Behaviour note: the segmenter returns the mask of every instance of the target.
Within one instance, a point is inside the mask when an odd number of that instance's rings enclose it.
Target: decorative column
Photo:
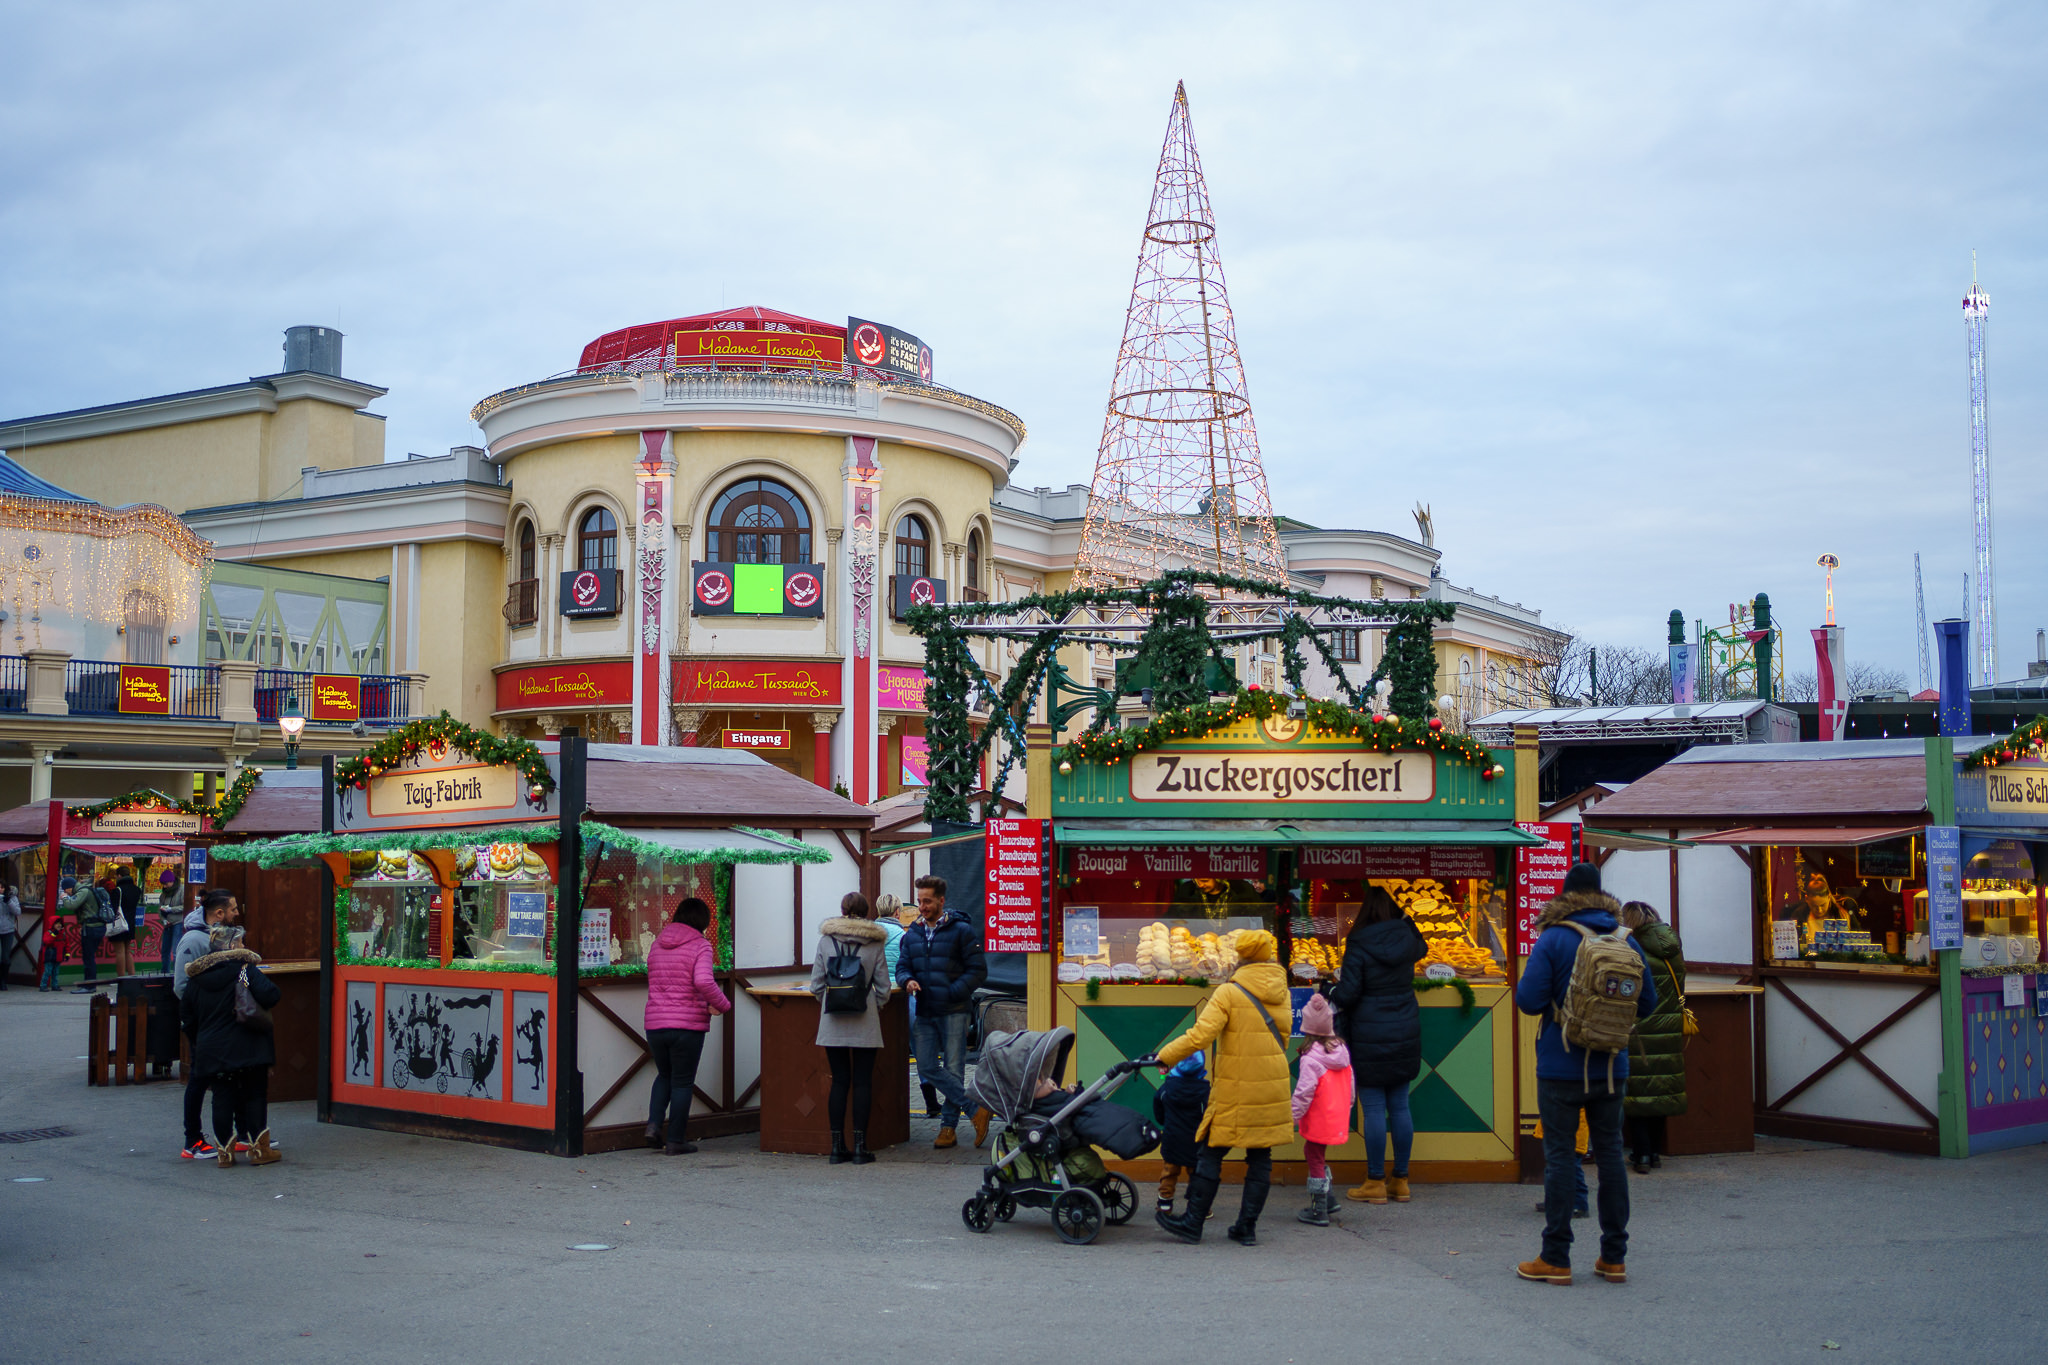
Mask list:
[[[883,715],[877,721],[878,772],[877,776],[876,799],[882,799],[890,795],[900,773],[901,738],[895,734],[901,717],[893,715]]]
[[[640,432],[642,452],[638,470],[639,508],[636,609],[639,666],[635,683],[635,721],[629,742],[659,746],[667,744],[670,681],[666,640],[670,495],[674,465],[667,451],[667,431]]]
[[[843,688],[850,723],[848,775],[852,801],[869,804],[876,796],[875,660],[878,557],[876,521],[881,470],[876,460],[877,438],[848,436],[844,474],[846,493],[848,589],[850,600],[850,636]]]
[[[703,710],[684,707],[672,707],[672,713],[678,744],[683,747],[696,747],[697,733],[701,727],[707,713]]]
[[[816,711],[811,714],[814,742],[814,783],[829,791],[832,786],[832,751],[833,731],[840,719],[840,713],[835,711]]]

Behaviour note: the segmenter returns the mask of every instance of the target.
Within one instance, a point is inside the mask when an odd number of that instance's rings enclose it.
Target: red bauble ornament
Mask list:
[[[1371,719],[1373,724],[1377,725],[1385,723],[1386,717],[1380,714],[1374,714]]]
[[[1250,692],[1258,692],[1260,689],[1259,685],[1255,683],[1250,683],[1246,689]]]
[[[1443,722],[1441,718],[1431,717],[1428,722],[1428,728],[1433,732],[1442,730],[1443,726]]]
[[[1489,767],[1482,770],[1481,774],[1482,780],[1490,782],[1494,777],[1494,771]]]

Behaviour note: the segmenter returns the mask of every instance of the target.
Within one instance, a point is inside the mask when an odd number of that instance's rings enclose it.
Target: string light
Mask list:
[[[61,501],[0,493],[0,582],[16,616],[15,647],[40,647],[40,615],[46,607],[78,618],[116,627],[126,624],[139,595],[144,608],[161,611],[167,630],[196,619],[213,560],[213,546],[165,509],[147,504],[114,510],[86,501]],[[37,627],[33,641],[26,637],[27,626]]]

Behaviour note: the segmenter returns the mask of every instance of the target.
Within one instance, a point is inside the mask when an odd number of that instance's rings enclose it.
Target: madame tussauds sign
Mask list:
[[[1272,803],[1355,801],[1390,803],[1427,802],[1434,798],[1435,755],[1415,753],[1381,754],[1354,750],[1150,752],[1138,754],[1130,762],[1130,793],[1135,801]]]

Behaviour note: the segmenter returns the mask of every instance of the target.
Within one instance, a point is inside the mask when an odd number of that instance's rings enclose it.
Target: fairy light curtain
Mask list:
[[[6,637],[15,652],[42,646],[41,627],[46,619],[126,626],[131,616],[174,633],[195,623],[212,564],[213,546],[166,510],[145,504],[115,510],[87,501],[61,501],[0,493],[0,584],[12,626]]]

